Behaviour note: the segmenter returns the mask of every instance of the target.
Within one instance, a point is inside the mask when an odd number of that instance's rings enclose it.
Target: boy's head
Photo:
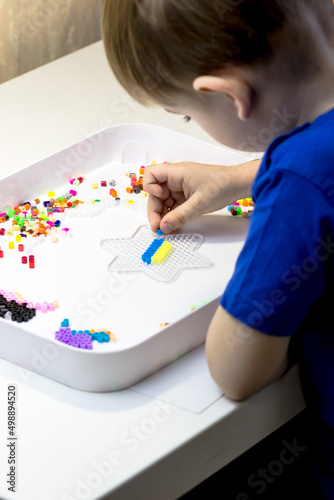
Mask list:
[[[289,98],[276,95],[278,82],[287,95],[298,81],[306,80],[316,68],[317,52],[314,43],[320,28],[322,36],[329,39],[332,32],[332,16],[333,6],[331,0],[119,0],[104,0],[103,37],[108,60],[117,78],[130,95],[143,104],[156,103],[173,112],[190,115],[217,140],[233,147],[239,147],[243,141],[243,149],[258,149],[245,145],[245,138],[269,122],[268,107],[288,105]],[[290,129],[296,124],[291,118]],[[261,150],[267,146],[262,140]],[[268,136],[268,144],[273,139]]]

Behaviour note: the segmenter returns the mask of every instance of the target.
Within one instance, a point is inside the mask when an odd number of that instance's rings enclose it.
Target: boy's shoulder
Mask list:
[[[308,123],[296,128],[286,135],[278,138],[270,145],[263,159],[257,179],[256,184],[278,175],[284,176],[284,172],[289,175],[285,176],[296,179],[301,178],[313,184],[326,194],[334,195],[334,109],[327,113],[320,116],[312,123]]]

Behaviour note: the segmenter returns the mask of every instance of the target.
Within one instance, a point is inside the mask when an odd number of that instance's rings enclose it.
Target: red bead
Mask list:
[[[30,269],[34,269],[35,267],[35,263],[32,261],[29,262],[29,267]]]
[[[21,253],[24,249],[24,245],[23,244],[19,244],[18,247],[18,249]]]
[[[25,264],[27,263],[27,257],[26,256],[22,256],[22,263]]]
[[[34,262],[35,260],[34,255],[30,255],[29,258],[29,262]]]
[[[3,258],[4,254],[4,253],[1,249],[0,251],[0,258]]]

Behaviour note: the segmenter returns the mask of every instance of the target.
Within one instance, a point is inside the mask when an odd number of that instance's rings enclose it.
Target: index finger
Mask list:
[[[143,186],[144,190],[153,195],[157,196],[161,198],[167,198],[169,195],[169,190],[164,189],[169,177],[170,172],[170,168],[163,164],[161,165],[149,166],[145,168],[145,171],[143,181]]]
[[[163,201],[159,198],[153,195],[150,195],[148,201],[147,207],[147,211],[149,222],[151,226],[152,231],[155,232],[160,228],[160,224],[163,216]]]

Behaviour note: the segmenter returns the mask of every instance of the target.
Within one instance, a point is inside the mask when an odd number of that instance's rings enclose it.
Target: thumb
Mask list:
[[[202,206],[200,193],[195,193],[186,201],[174,209],[168,212],[163,218],[161,222],[160,227],[164,234],[168,234],[178,229],[185,224],[190,221],[203,214],[200,207]]]

